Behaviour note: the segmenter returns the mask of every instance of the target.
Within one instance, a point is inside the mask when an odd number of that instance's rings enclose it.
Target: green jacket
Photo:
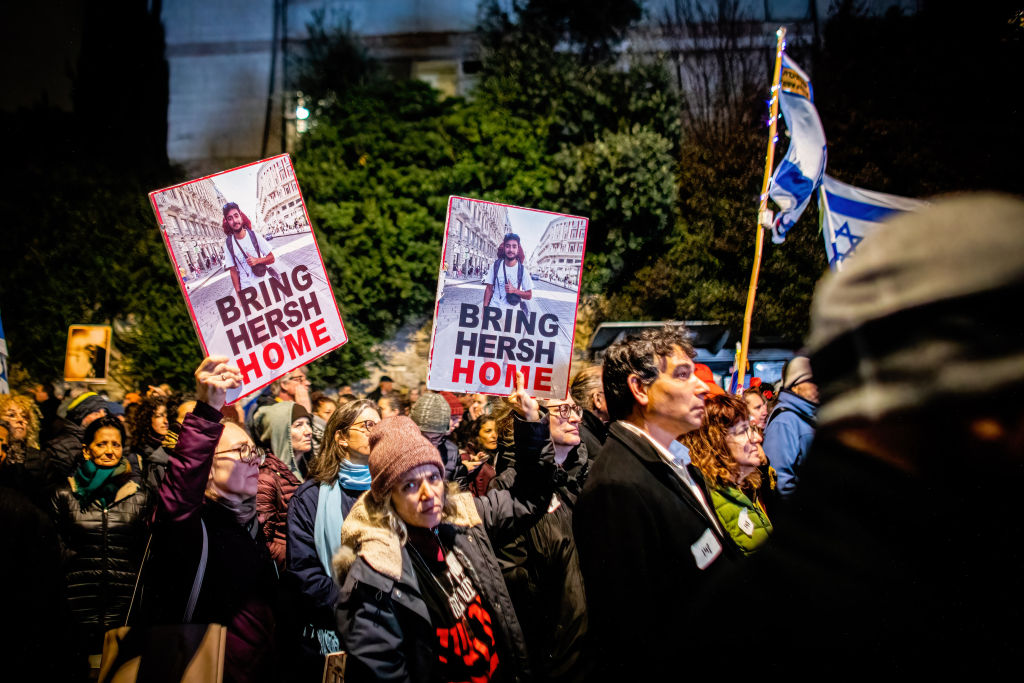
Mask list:
[[[730,486],[724,487],[708,486],[716,514],[729,536],[745,555],[749,555],[758,550],[772,532],[772,524],[760,505],[754,502],[738,488]],[[741,525],[741,514],[746,511],[745,519],[749,520],[749,525],[745,522]]]

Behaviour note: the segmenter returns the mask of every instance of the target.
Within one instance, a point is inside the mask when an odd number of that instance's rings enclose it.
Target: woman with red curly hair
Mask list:
[[[761,441],[760,433],[750,422],[748,406],[741,397],[724,394],[706,398],[705,402],[706,416],[700,428],[683,436],[680,441],[689,448],[691,461],[701,472],[707,484],[718,519],[743,554],[752,554],[767,540],[772,531],[772,525],[758,494],[761,483],[761,475],[758,469],[761,464],[759,445]]]

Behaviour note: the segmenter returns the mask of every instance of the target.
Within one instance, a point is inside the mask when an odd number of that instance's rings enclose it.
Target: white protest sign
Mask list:
[[[264,387],[274,380],[346,343],[347,337],[289,157],[281,155],[150,193],[150,199],[205,355],[225,355],[242,370],[243,385],[227,394],[229,404]]]
[[[514,389],[516,372],[523,372],[527,391],[535,397],[563,399],[567,394],[588,218],[457,197],[450,197],[431,345],[427,385],[431,390],[507,395]]]

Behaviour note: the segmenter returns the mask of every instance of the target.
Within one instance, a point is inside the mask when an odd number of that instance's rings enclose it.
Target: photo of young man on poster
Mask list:
[[[455,196],[450,198],[441,258],[427,384],[431,390],[507,395],[518,372],[524,376],[524,385],[533,396],[563,399],[567,394],[588,218]]]
[[[205,355],[226,355],[242,372],[242,386],[228,392],[229,403],[256,391],[345,343],[347,338],[330,281],[313,234],[293,166],[288,155],[280,155],[151,192],[151,203]]]
[[[223,230],[226,236],[225,241],[223,262],[229,273],[236,296],[240,297],[241,288],[257,286],[260,280],[268,276],[274,276],[277,272],[270,266],[276,260],[271,247],[264,237],[254,230],[249,219],[233,201],[223,206]]]
[[[525,265],[525,259],[519,235],[514,233],[507,233],[498,251],[498,257],[484,274],[482,282],[485,286],[483,301],[485,307],[517,308],[525,312],[528,307],[524,302],[533,298],[533,282],[529,271]]]

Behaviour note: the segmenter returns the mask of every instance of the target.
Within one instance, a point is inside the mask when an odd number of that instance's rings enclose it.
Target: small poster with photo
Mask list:
[[[430,390],[507,395],[514,390],[516,372],[523,372],[526,390],[534,397],[562,399],[567,396],[588,218],[453,196],[449,201],[431,344],[427,385]]]
[[[112,331],[111,326],[79,324],[69,326],[64,369],[64,380],[70,382],[105,383],[108,378]]]
[[[228,392],[228,403],[259,390],[282,376],[345,344],[347,337],[289,156],[281,155],[149,193],[151,203],[205,355],[225,355],[241,369],[243,386]]]

